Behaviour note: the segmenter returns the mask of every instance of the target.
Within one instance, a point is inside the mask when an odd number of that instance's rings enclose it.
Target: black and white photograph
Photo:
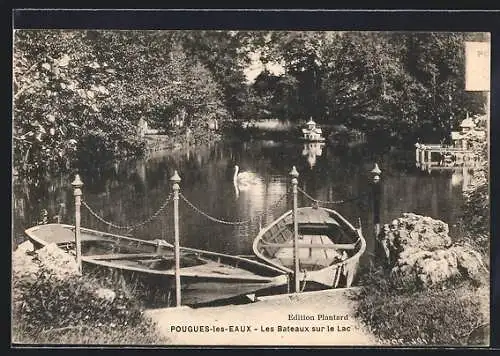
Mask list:
[[[256,29],[191,29],[12,28],[12,210],[11,345],[253,346],[436,347],[490,347],[490,80],[491,32],[459,31]]]

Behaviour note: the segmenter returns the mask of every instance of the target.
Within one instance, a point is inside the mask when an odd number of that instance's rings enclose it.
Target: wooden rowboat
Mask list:
[[[181,283],[181,304],[190,305],[203,304],[224,299],[256,293],[263,290],[276,287],[284,287],[285,291],[288,284],[288,276],[281,269],[267,265],[261,262],[241,257],[191,248],[181,247],[180,271]],[[83,268],[102,267],[134,273],[148,277],[163,289],[175,290],[175,262],[173,245],[161,240],[154,240],[150,241],[93,230],[81,227],[81,245]],[[54,243],[58,246],[70,252],[74,250],[74,226],[61,224],[47,224],[31,227],[25,231],[31,242],[38,248]]]
[[[334,288],[341,287],[350,287],[356,274],[361,256],[366,248],[366,242],[361,232],[361,228],[357,229],[336,211],[321,207],[302,207],[297,209],[298,233],[298,241],[299,277],[300,281],[317,283],[322,286]],[[253,243],[253,250],[258,259],[291,275],[294,275],[294,253],[293,242],[294,238],[293,211],[290,210],[260,231]]]

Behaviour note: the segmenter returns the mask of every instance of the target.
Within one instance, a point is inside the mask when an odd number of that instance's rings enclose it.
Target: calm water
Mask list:
[[[272,141],[257,140],[249,142],[223,142],[196,149],[182,149],[172,152],[157,152],[144,159],[122,162],[98,169],[82,170],[81,177],[84,183],[83,198],[101,217],[118,225],[130,225],[145,220],[159,208],[172,191],[170,178],[177,169],[182,179],[180,185],[182,194],[202,212],[196,210],[180,199],[180,236],[182,245],[233,254],[252,254],[252,242],[260,224],[265,225],[291,207],[291,194],[286,195],[290,179],[288,174],[294,164],[299,172],[299,187],[318,200],[336,201],[358,197],[369,191],[370,171],[376,161],[382,170],[383,192],[381,210],[381,222],[388,222],[406,212],[413,212],[441,219],[450,225],[451,231],[461,212],[462,196],[462,184],[469,178],[463,171],[423,173],[414,168],[414,152],[378,152],[374,147],[362,146],[343,148]],[[65,204],[63,223],[73,223],[73,198],[70,184],[73,177],[59,176],[37,186],[14,184],[13,215],[15,242],[23,241],[23,229],[38,223],[40,209],[47,209],[50,218],[57,214],[60,202]],[[373,250],[372,214],[369,202],[364,198],[340,204],[324,205],[336,209],[356,225],[360,218],[367,240],[367,257]],[[129,233],[134,236],[146,239],[160,238],[173,242],[173,202],[169,202],[163,212],[152,222]],[[234,164],[239,165],[241,171],[252,171],[260,179],[247,189],[237,189],[233,183]],[[98,221],[82,205],[82,226],[126,234],[126,230],[112,228]],[[307,205],[311,202],[299,192],[299,206]],[[252,222],[238,225],[230,222],[247,220]],[[225,222],[212,221],[209,216]]]

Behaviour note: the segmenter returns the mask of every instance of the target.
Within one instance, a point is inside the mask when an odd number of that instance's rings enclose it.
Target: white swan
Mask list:
[[[240,191],[247,191],[253,189],[258,186],[262,184],[262,180],[256,173],[250,172],[239,172],[239,168],[238,165],[235,165],[234,172],[233,180],[236,196],[238,199]]]
[[[261,180],[256,173],[250,172],[239,172],[239,166],[235,164],[233,180],[235,184],[236,185],[240,186],[245,185],[254,185],[258,184],[262,181]]]

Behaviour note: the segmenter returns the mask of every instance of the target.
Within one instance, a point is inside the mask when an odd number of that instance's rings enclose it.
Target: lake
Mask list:
[[[147,157],[80,171],[83,186],[83,200],[100,217],[119,226],[129,226],[146,220],[161,207],[172,192],[171,177],[176,169],[181,177],[180,190],[182,196],[180,200],[180,245],[233,254],[252,255],[252,243],[258,229],[291,208],[292,196],[287,192],[290,187],[290,170],[294,164],[299,172],[299,188],[316,199],[332,202],[324,205],[337,210],[356,226],[360,218],[367,243],[366,260],[374,251],[372,208],[365,194],[370,191],[371,171],[376,161],[382,171],[381,222],[386,223],[408,211],[440,219],[449,224],[452,237],[456,230],[453,225],[458,221],[463,204],[462,187],[469,177],[467,171],[422,172],[415,168],[414,151],[383,150],[368,144],[346,147],[268,140],[234,141],[220,142],[198,148],[184,148],[167,152],[154,152]],[[14,243],[23,241],[23,230],[37,223],[41,209],[47,209],[49,220],[59,212],[61,202],[65,207],[62,222],[73,224],[74,204],[71,182],[74,177],[61,175],[34,186],[13,183],[13,205]],[[101,222],[82,205],[82,226],[149,239],[159,238],[173,242],[173,202],[169,201],[154,220],[133,230],[113,228]],[[245,189],[237,187],[232,183],[235,163],[244,171],[254,172],[259,180]],[[310,205],[311,201],[299,191],[299,206]]]

